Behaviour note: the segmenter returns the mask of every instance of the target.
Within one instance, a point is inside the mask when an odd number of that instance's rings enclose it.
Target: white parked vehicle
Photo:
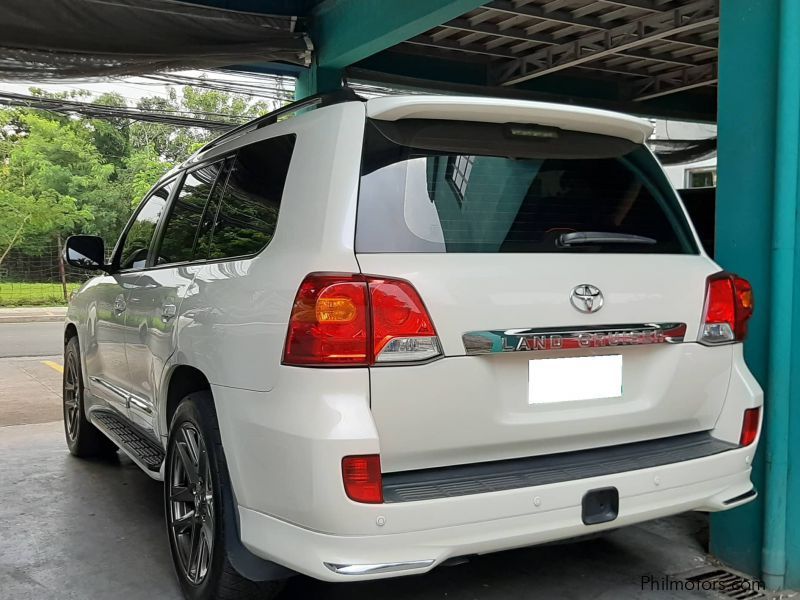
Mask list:
[[[65,330],[64,412],[70,452],[83,457],[122,449],[151,477],[164,480],[166,516],[175,569],[188,599],[277,593],[279,581],[296,572],[329,581],[351,581],[423,573],[450,559],[574,537],[689,510],[721,511],[754,499],[749,470],[759,433],[762,392],[743,361],[742,342],[754,303],[748,282],[719,268],[704,252],[678,198],[645,144],[651,125],[637,118],[586,108],[501,99],[417,96],[360,100],[345,92],[292,105],[218,138],[161,179],[142,201],[106,263],[102,240],[84,235],[69,238],[65,254],[71,264],[105,271],[74,294]]]

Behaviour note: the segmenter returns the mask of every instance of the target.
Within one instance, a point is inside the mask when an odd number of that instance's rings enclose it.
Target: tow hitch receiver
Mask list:
[[[617,488],[613,487],[607,487],[588,491],[583,497],[582,502],[582,520],[585,525],[593,525],[612,521],[617,518],[619,507],[619,496]]]

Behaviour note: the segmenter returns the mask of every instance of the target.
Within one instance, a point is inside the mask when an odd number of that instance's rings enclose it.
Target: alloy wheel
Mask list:
[[[78,374],[78,367],[74,355],[69,355],[69,360],[66,361],[63,380],[63,392],[64,414],[66,429],[68,437],[72,441],[76,440],[78,433],[80,410],[80,390]]]
[[[214,542],[214,497],[210,466],[205,442],[200,432],[192,423],[183,422],[175,433],[176,439],[169,466],[168,493],[168,514],[170,533],[180,566],[186,579],[195,586],[202,583],[210,569]]]

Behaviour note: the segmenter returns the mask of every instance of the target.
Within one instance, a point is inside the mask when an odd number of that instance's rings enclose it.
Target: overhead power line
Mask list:
[[[142,78],[167,84],[198,87],[254,97],[259,97],[282,101],[291,101],[294,97],[294,82],[292,78],[263,78],[258,82],[246,83],[227,80],[188,76],[171,73],[143,75]]]
[[[248,119],[227,116],[216,113],[194,113],[195,117],[181,111],[161,110],[156,109],[148,110],[142,110],[137,108],[109,106],[93,103],[0,91],[0,104],[40,109],[65,114],[79,114],[94,118],[124,118],[133,120],[168,124],[176,126],[189,127],[197,127],[215,130],[226,130],[242,123]],[[223,121],[215,117],[227,117]],[[201,118],[205,116],[216,118]]]
[[[0,105],[21,106],[49,111],[62,114],[79,114],[92,118],[105,119],[122,118],[132,120],[168,124],[181,127],[198,127],[213,130],[225,130],[244,123],[248,118],[209,112],[191,112],[169,109],[107,106],[103,104],[9,92],[0,90]],[[279,103],[293,101],[295,82],[293,77],[239,72],[224,72],[216,70],[205,70],[211,77],[168,72],[140,76],[138,85],[168,85],[200,87],[253,97],[270,99]],[[359,94],[367,98],[396,94],[399,90],[353,81],[348,84]],[[122,84],[128,83],[126,78],[115,79]]]

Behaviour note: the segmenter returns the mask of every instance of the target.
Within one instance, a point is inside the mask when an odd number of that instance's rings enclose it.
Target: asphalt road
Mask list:
[[[15,357],[62,355],[63,350],[63,322],[31,322],[29,323],[0,323],[0,358]]]

